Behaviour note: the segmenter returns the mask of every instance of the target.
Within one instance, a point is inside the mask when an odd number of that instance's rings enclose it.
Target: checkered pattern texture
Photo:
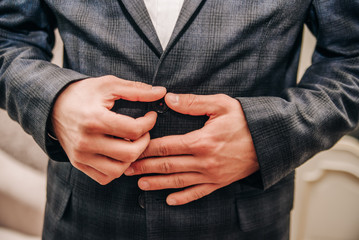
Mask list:
[[[59,0],[1,0],[0,5],[0,106],[29,133],[51,158],[48,171],[48,198],[43,239],[275,239],[288,239],[289,215],[292,206],[294,169],[316,153],[332,146],[338,139],[357,125],[359,100],[359,1],[270,0],[266,1],[239,0],[186,0],[167,48],[162,49],[142,0],[71,1]],[[106,186],[99,185],[71,166],[60,146],[47,137],[46,128],[52,105],[56,97],[65,86],[76,80],[109,74],[150,84],[165,86],[169,92],[201,94],[223,93],[238,99],[243,107],[255,145],[260,165],[260,171],[246,179],[232,184],[204,198],[181,207],[170,207],[165,204],[165,197],[171,190],[142,193],[137,187],[136,178],[122,177]],[[168,111],[159,118],[150,136],[157,137],[173,134],[181,134],[200,128],[206,119],[202,117],[191,117]],[[312,64],[299,84],[295,83],[304,22],[312,30],[318,41]],[[53,29],[58,26],[65,48],[64,69],[49,63],[54,40]],[[118,109],[120,113],[131,115],[143,114],[148,109],[139,103]],[[138,197],[141,193],[145,203],[145,209],[139,208]]]

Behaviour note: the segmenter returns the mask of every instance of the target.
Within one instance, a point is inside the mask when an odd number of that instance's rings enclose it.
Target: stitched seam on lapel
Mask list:
[[[143,39],[148,46],[153,50],[159,58],[163,52],[163,50],[154,27],[153,24],[143,0],[118,0],[120,6],[123,12],[132,26],[139,35],[141,39]]]
[[[206,0],[201,0],[196,7],[194,11],[191,11],[192,8],[185,7],[185,4],[187,4],[192,0],[185,0],[183,8],[182,8],[174,30],[170,39],[167,46],[162,54],[158,63],[156,67],[156,70],[154,76],[153,76],[151,84],[154,85],[160,68],[165,58],[170,51],[174,46],[181,36],[186,30],[189,26],[194,20],[194,19],[198,14],[202,8]]]
[[[186,30],[189,26],[194,20],[194,19],[198,14],[203,6],[205,4],[206,0],[200,0],[196,3],[192,3],[193,0],[185,0],[179,16],[174,29],[171,36],[166,48],[164,51],[164,53],[168,52],[173,46],[175,43]]]

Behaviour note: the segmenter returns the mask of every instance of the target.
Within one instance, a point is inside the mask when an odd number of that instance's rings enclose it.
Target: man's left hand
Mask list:
[[[137,161],[136,161],[126,170],[125,175],[130,176],[156,173],[160,175],[142,177],[137,184],[143,190],[157,190],[179,188],[185,189],[169,195],[166,200],[169,205],[182,205],[206,196],[216,190],[246,177],[259,170],[259,166],[252,139],[240,102],[224,94],[211,95],[174,94],[170,93],[165,96],[166,104],[173,110],[177,112],[197,116],[206,115],[210,118],[201,129],[182,135],[167,136],[151,140],[147,148]]]

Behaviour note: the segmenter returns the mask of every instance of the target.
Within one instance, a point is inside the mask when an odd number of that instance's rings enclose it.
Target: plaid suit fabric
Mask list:
[[[167,49],[162,49],[142,0],[109,0],[105,2],[92,1],[38,0],[27,1],[2,0],[0,6],[0,106],[29,133],[50,156],[48,175],[48,198],[43,239],[286,239],[288,235],[288,217],[292,206],[294,169],[316,153],[330,147],[344,134],[354,128],[358,121],[359,71],[359,3],[355,1],[331,1],[289,0],[251,1],[189,0],[185,2]],[[46,128],[52,105],[59,92],[68,84],[76,80],[110,74],[126,79],[164,86],[171,92],[180,93],[207,94],[223,93],[238,99],[242,104],[254,142],[261,170],[248,178],[221,189],[202,199],[181,207],[170,207],[165,204],[165,197],[172,190],[145,192],[138,190],[136,177],[122,177],[102,188],[82,173],[72,167],[60,146],[47,137]],[[188,116],[169,111],[159,117],[151,134],[152,138],[175,134],[183,134],[202,127],[207,118]],[[305,22],[318,39],[312,65],[298,85],[296,79],[303,26]],[[58,27],[65,46],[64,69],[50,64],[54,27]],[[118,101],[116,112],[139,117],[150,109],[147,104]],[[144,210],[138,204],[140,196],[145,206]]]

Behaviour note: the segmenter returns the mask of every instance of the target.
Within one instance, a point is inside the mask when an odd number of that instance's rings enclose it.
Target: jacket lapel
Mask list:
[[[163,51],[155,29],[150,18],[143,0],[119,0],[120,4],[122,3],[138,27],[139,29],[144,35],[152,46],[157,52],[158,55],[161,55]]]
[[[189,23],[191,19],[200,7],[204,4],[205,0],[184,0],[183,6],[181,10],[180,14],[174,29],[166,49],[170,49],[182,31]]]
[[[149,42],[154,48],[157,52],[157,54],[161,55],[163,51],[155,29],[153,25],[143,0],[119,0],[126,9],[140,30],[145,36]],[[175,27],[172,34],[166,49],[170,48],[184,29],[199,8],[204,4],[205,0],[185,0]]]

